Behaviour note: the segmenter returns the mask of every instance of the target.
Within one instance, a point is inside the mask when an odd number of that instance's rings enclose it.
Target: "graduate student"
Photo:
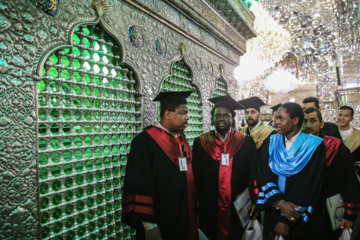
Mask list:
[[[161,106],[160,121],[141,132],[131,143],[131,149],[127,163],[122,203],[122,222],[137,229],[137,239],[156,240],[198,240],[198,234],[196,221],[195,204],[194,196],[195,190],[192,166],[192,151],[183,133],[189,121],[187,102],[186,98],[193,92],[161,92],[153,101],[160,101]]]
[[[300,105],[296,103],[285,103],[280,108],[276,117],[275,123],[277,127],[278,133],[271,136],[263,145],[258,158],[259,159],[258,178],[260,182],[261,189],[258,195],[257,204],[257,209],[265,211],[264,232],[264,239],[275,238],[275,235],[281,235],[290,240],[304,240],[308,230],[307,224],[312,215],[314,208],[319,200],[323,183],[325,164],[325,148],[322,138],[312,135],[308,135],[301,132],[301,128],[304,117],[303,111]]]
[[[309,108],[304,111],[305,116],[302,128],[306,133],[321,137],[326,147],[326,166],[324,184],[321,193],[321,201],[314,214],[312,221],[310,223],[312,230],[310,235],[312,239],[327,240],[338,240],[343,229],[352,227],[360,210],[360,185],[356,175],[355,170],[350,152],[340,139],[329,136],[323,136],[321,132],[324,122],[320,111],[314,108]],[[340,194],[344,201],[344,214],[341,220],[341,228],[335,231],[332,230],[329,214],[325,202],[327,198],[330,198],[338,194]]]
[[[234,110],[242,109],[244,107],[229,96],[222,96],[209,99],[216,106],[211,110],[212,124],[215,129],[204,134],[194,140],[193,151],[193,166],[199,205],[199,227],[209,240],[214,240],[241,239],[244,229],[243,229],[233,203],[237,195],[241,194],[245,189],[251,185],[250,190],[254,196],[257,194],[254,179],[256,159],[256,148],[253,139],[242,132],[231,130],[231,126],[234,120],[235,114]]]

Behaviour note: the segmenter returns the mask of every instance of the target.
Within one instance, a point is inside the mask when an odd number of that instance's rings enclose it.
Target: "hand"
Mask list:
[[[162,240],[160,231],[159,227],[155,227],[155,228],[149,230],[145,230],[145,236],[146,240]]]
[[[295,208],[299,209],[302,208],[296,205],[291,202],[284,201],[280,201],[277,205],[278,206],[280,210],[289,221],[294,222],[298,220],[301,215],[299,212],[294,209]]]
[[[348,229],[349,229],[353,226],[354,222],[349,220],[347,220],[343,218],[341,222],[341,229],[344,229],[344,227]]]
[[[256,219],[258,214],[256,210],[255,212],[256,205],[254,205],[256,204],[252,205],[252,208],[250,213],[250,217],[252,217],[252,219]]]
[[[276,232],[276,235],[289,236],[289,226],[287,224],[280,222],[278,222],[275,227],[274,231]]]

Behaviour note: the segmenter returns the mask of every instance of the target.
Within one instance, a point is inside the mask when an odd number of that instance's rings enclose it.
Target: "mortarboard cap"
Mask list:
[[[271,107],[271,108],[273,111],[274,112],[278,110],[282,104],[280,104],[282,103],[278,104],[274,106]]]
[[[235,100],[230,96],[228,95],[224,95],[226,96],[221,96],[208,99],[211,102],[215,104],[215,107],[224,107],[230,110],[235,110],[244,109],[244,106],[243,106]]]
[[[185,99],[194,91],[179,91],[175,92],[161,92],[152,100],[155,101],[159,101],[162,107],[166,107],[166,106],[174,104],[174,105],[187,104],[187,100]]]
[[[259,97],[252,97],[238,101],[239,103],[243,105],[245,109],[249,108],[253,108],[260,112],[260,107],[266,105]]]

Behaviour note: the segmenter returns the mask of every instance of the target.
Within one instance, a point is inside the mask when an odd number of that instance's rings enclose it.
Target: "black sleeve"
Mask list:
[[[152,141],[151,137],[145,132],[143,132],[134,139],[131,144],[131,148],[126,167],[122,203],[122,222],[133,227],[138,226],[143,221],[156,223],[156,220],[154,212],[154,181],[152,175],[152,161],[149,149],[149,141]]]
[[[257,199],[257,196],[259,192],[259,183],[257,171],[258,160],[257,155],[257,151],[255,143],[252,137],[248,136],[247,135],[245,140],[247,143],[246,147],[247,146],[248,155],[247,162],[248,160],[247,166],[249,166],[249,190],[251,195],[252,203],[255,204]]]
[[[360,210],[360,185],[357,177],[355,171],[351,154],[347,147],[343,144],[341,144],[338,154],[341,155],[337,158],[338,162],[336,167],[338,171],[339,175],[338,181],[340,182],[341,195],[344,200],[345,211],[344,214],[344,218],[351,221],[355,221],[357,214]]]
[[[198,189],[199,185],[198,180],[199,182],[199,178],[200,164],[202,158],[201,155],[201,151],[202,147],[200,141],[200,137],[198,137],[194,139],[194,141],[192,149],[192,165],[194,178],[195,182],[195,186],[196,190]]]

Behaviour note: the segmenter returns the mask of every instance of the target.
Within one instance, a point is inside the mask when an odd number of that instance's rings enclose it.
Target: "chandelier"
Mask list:
[[[292,74],[288,71],[280,68],[280,69],[275,70],[270,76],[265,79],[265,84],[264,84],[266,89],[277,94],[284,94],[298,87],[298,79]]]

